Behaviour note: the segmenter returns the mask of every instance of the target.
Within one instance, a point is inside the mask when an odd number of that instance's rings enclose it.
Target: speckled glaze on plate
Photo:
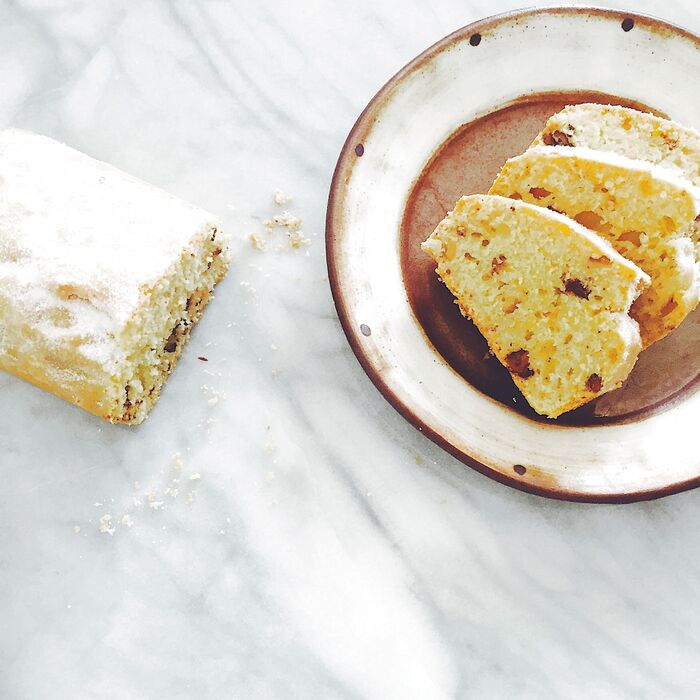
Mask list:
[[[477,22],[441,40],[400,71],[372,100],[353,128],[340,155],[330,192],[326,235],[329,275],[338,313],[351,346],[368,375],[392,405],[425,434],[467,464],[493,478],[523,490],[557,498],[595,502],[625,502],[658,497],[700,485],[700,457],[694,443],[694,423],[700,407],[699,374],[700,312],[693,313],[676,332],[642,354],[626,386],[554,421],[538,417],[525,402],[504,368],[488,355],[484,339],[458,312],[449,291],[435,278],[434,264],[418,247],[461,194],[486,191],[502,163],[527,147],[548,117],[566,104],[587,101],[620,104],[649,110],[700,127],[700,100],[688,79],[700,70],[700,37],[651,17],[609,10],[578,7],[519,11]]]

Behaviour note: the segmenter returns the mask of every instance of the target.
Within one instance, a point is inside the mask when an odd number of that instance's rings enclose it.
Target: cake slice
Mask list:
[[[642,345],[638,325],[628,314],[632,302],[649,283],[648,275],[618,254],[605,240],[565,216],[518,201],[491,195],[464,196],[422,245],[423,250],[437,262],[437,273],[455,297],[462,314],[472,320],[486,339],[493,353],[508,370],[534,411],[553,418],[619,386],[633,368]]]
[[[229,257],[228,245],[214,217],[201,209],[51,139],[15,129],[0,131],[0,368],[45,389],[114,423],[140,423],[158,398],[165,381],[178,360],[188,336],[211,297],[213,286],[226,274]]]
[[[563,213],[609,240],[618,252],[635,263],[651,276],[652,284],[634,304],[631,314],[639,322],[644,347],[648,346],[676,328],[697,304],[700,296],[700,267],[696,259],[691,232],[698,211],[697,190],[686,180],[674,176],[668,169],[614,154],[577,147],[566,148],[537,146],[506,162],[491,188],[490,193],[512,197]]]
[[[618,106],[585,103],[566,107],[548,120],[544,128],[532,145],[588,147],[597,150],[614,152],[629,158],[642,160],[675,169],[695,186],[700,188],[700,131],[648,113]],[[696,249],[696,258],[700,261],[700,222],[696,222],[693,233]]]
[[[613,152],[634,159],[642,160],[677,169],[695,186],[700,186],[700,132],[670,120],[661,118],[652,114],[618,106],[587,103],[568,106],[550,118],[532,145],[585,147],[597,150]]]

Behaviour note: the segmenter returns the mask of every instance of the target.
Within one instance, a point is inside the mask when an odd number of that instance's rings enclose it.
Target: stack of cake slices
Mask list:
[[[632,370],[640,351],[672,332],[696,306],[700,298],[700,188],[700,133],[677,123],[628,108],[594,104],[571,105],[550,118],[527,152],[506,162],[487,195],[464,196],[421,246],[437,263],[437,274],[455,296],[461,312],[474,322],[534,410],[552,419],[621,385]]]

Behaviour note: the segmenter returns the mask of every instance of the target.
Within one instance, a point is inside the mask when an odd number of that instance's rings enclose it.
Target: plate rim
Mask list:
[[[396,84],[456,40],[493,28],[504,22],[533,16],[559,14],[574,16],[602,16],[606,18],[641,20],[657,29],[665,30],[691,40],[700,48],[700,36],[678,25],[648,14],[598,6],[580,5],[554,6],[517,9],[479,19],[461,27],[435,42],[402,67],[385,82],[367,104],[355,121],[344,142],[334,169],[329,190],[325,222],[326,261],[330,288],[337,314],[348,343],[366,375],[386,401],[411,425],[445,451],[467,466],[493,480],[522,492],[562,501],[595,504],[623,504],[657,499],[700,487],[700,475],[658,488],[615,493],[591,494],[560,488],[550,488],[534,485],[503,473],[485,464],[454,445],[424,422],[406,402],[389,386],[372,363],[362,345],[361,330],[352,324],[342,286],[340,270],[340,257],[335,244],[339,241],[337,221],[344,185],[341,178],[350,158],[357,157],[355,146],[363,141],[357,139],[358,133],[371,124],[373,114],[387,98]]]

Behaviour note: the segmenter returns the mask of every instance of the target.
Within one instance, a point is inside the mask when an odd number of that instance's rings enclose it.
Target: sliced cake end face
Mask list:
[[[532,145],[587,147],[597,150],[613,152],[629,158],[642,160],[676,169],[696,186],[700,186],[700,134],[697,130],[651,114],[624,107],[589,103],[568,106],[550,118]]]
[[[163,387],[178,361],[193,329],[212,297],[214,287],[224,276],[228,268],[230,256],[228,240],[217,226],[212,225],[204,230],[182,253],[178,262],[151,288],[144,290],[141,306],[124,328],[119,338],[122,360],[112,382],[113,392],[111,403],[104,415],[112,422],[137,424],[143,421],[160,396]]]
[[[552,418],[620,385],[632,369],[641,347],[638,325],[627,312],[649,279],[640,269],[620,256],[605,241],[563,216],[499,196],[474,195],[462,198],[423,245],[423,250],[437,261],[437,274],[452,292],[463,315],[471,319],[485,337],[493,353],[508,370],[530,404],[537,412]]]
[[[610,241],[617,251],[637,264],[651,276],[652,284],[633,306],[632,314],[639,322],[645,347],[671,332],[697,305],[700,294],[700,268],[697,262],[691,233],[699,210],[694,188],[686,181],[673,176],[665,169],[640,161],[578,147],[561,148],[544,146],[532,148],[520,156],[507,161],[492,186],[490,193],[511,197],[565,214]]]

